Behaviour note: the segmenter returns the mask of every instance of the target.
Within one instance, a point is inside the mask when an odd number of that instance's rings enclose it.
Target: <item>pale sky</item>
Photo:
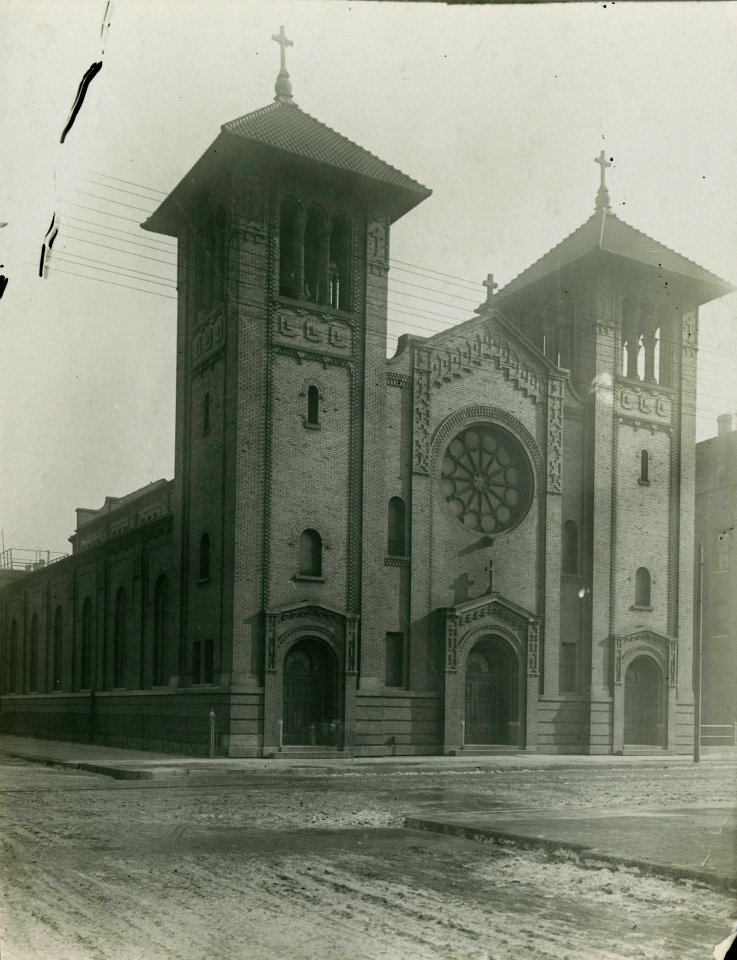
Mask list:
[[[432,197],[394,226],[391,331],[425,333],[467,318],[485,295],[480,282],[490,270],[503,285],[587,219],[593,209],[599,171],[592,161],[602,147],[615,161],[607,177],[614,211],[629,223],[730,281],[737,282],[737,191],[732,170],[737,149],[737,4],[642,3],[459,7],[432,4],[199,0],[115,0],[101,54],[104,0],[3,0],[4,26],[0,40],[0,118],[4,139],[0,200],[0,262],[10,282],[0,303],[0,525],[6,546],[68,551],[77,507],[101,507],[106,495],[119,496],[173,472],[175,335],[174,246],[136,228],[217,135],[221,123],[270,103],[280,56],[271,36],[283,24],[295,45],[287,53],[295,100],[302,108],[433,189]],[[698,438],[714,435],[718,413],[737,410],[737,295],[702,310]],[[64,144],[58,142],[83,72],[100,58],[104,63]],[[39,250],[54,210],[61,225],[45,280],[38,277]],[[453,287],[429,270],[462,279]]]

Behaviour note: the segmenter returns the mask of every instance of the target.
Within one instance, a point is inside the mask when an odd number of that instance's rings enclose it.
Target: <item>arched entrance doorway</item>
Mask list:
[[[314,637],[305,637],[297,642],[287,653],[284,664],[283,729],[283,744],[288,745],[337,745],[337,674],[335,657],[332,651],[324,641]]]
[[[624,688],[624,744],[664,746],[663,704],[663,683],[660,669],[651,657],[640,655],[631,662],[625,674]]]
[[[518,669],[515,656],[505,641],[495,636],[488,636],[479,640],[468,654],[466,665],[465,688],[465,732],[464,741],[466,745],[498,744],[503,745],[517,744],[519,739],[518,702]]]

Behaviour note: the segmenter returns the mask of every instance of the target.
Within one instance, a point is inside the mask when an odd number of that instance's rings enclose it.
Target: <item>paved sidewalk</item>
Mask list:
[[[718,889],[737,889],[737,810],[734,805],[709,805],[670,809],[540,810],[511,810],[450,814],[406,818],[405,827],[453,835],[468,839],[527,849],[543,848],[559,859],[562,851],[575,853],[580,860],[594,860],[638,869],[644,873],[696,881]]]
[[[273,759],[204,758],[118,748],[98,745],[0,735],[0,753],[30,761],[66,767],[109,776],[118,779],[165,779],[193,776],[216,776],[254,772],[282,772],[286,769],[330,769],[341,771],[353,768],[384,766],[393,768],[410,767],[473,769],[480,768],[512,770],[550,767],[578,769],[588,766],[646,767],[693,766],[692,758],[688,756],[657,755],[651,756],[608,756],[517,754],[441,756],[418,756],[331,758],[316,759],[286,756]],[[717,754],[702,758],[701,762],[735,764],[732,758]]]

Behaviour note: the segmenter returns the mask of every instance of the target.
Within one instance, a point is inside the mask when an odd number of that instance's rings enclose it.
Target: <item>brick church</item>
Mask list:
[[[386,358],[387,292],[391,225],[430,195],[427,188],[304,112],[295,102],[283,59],[273,103],[223,125],[217,139],[142,226],[178,240],[178,328],[175,478],[78,512],[72,555],[30,572],[4,571],[0,608],[3,669],[0,726],[3,731],[156,749],[207,752],[212,710],[216,751],[230,756],[440,754],[509,751],[560,753],[691,752],[693,741],[692,641],[695,420],[698,307],[732,290],[723,280],[620,220],[610,209],[604,154],[594,212],[581,226],[500,290],[488,278],[485,300],[468,320],[429,337],[403,336],[392,358]]]

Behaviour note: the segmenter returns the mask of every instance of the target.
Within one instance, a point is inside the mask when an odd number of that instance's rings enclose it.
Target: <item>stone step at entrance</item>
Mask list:
[[[308,745],[288,745],[282,747],[280,751],[274,754],[274,759],[282,758],[287,759],[334,759],[349,758],[353,755],[337,748],[323,745],[314,746]]]
[[[488,744],[474,745],[469,744],[462,747],[462,754],[486,755],[505,754],[520,754],[525,752],[519,746],[513,745],[492,745]]]

